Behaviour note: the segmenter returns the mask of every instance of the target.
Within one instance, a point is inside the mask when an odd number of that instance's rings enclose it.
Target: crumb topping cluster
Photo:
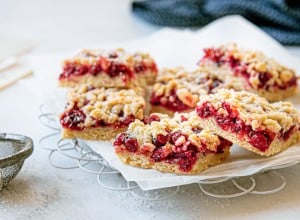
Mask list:
[[[215,109],[216,109],[218,114],[226,116],[228,113],[224,108],[223,102],[225,102],[233,109],[238,112],[239,118],[243,120],[246,124],[251,126],[253,130],[262,129],[267,129],[277,133],[282,130],[285,130],[289,128],[294,125],[299,126],[300,120],[299,112],[293,106],[290,102],[280,102],[270,103],[265,99],[255,94],[243,91],[239,92],[231,90],[221,89],[216,94],[212,94],[202,98],[198,105],[205,103],[207,103]]]
[[[130,124],[128,128],[127,133],[131,137],[135,137],[141,149],[146,143],[146,147],[151,149],[152,152],[156,147],[153,143],[153,139],[157,139],[160,135],[167,136],[172,133],[180,132],[181,136],[172,144],[168,142],[162,147],[169,151],[174,151],[178,150],[176,146],[183,146],[184,144],[187,146],[191,144],[197,147],[200,152],[203,151],[203,146],[207,147],[207,150],[214,152],[217,152],[217,147],[221,144],[219,137],[215,134],[208,130],[202,130],[198,123],[197,116],[193,113],[184,113],[178,114],[177,112],[173,118],[171,118],[165,114],[153,113],[150,117],[156,116],[158,118],[148,123],[144,123],[143,121],[137,120]]]
[[[65,112],[71,111],[73,109],[78,109],[85,115],[85,119],[80,126],[85,127],[90,127],[95,126],[100,122],[106,124],[112,124],[116,123],[121,122],[129,118],[135,119],[143,119],[143,112],[145,105],[144,99],[142,95],[142,90],[109,88],[95,88],[84,85],[70,91],[68,95],[68,102],[66,107]]]
[[[178,99],[182,103],[187,106],[191,108],[195,107],[197,102],[199,101],[199,96],[214,93],[221,88],[230,88],[232,87],[230,82],[225,82],[219,79],[204,68],[201,68],[197,70],[192,72],[188,72],[180,68],[175,68],[171,69],[165,69],[159,72],[156,82],[153,88],[151,103],[165,105],[169,103],[173,103]]]
[[[127,52],[123,49],[119,48],[120,49],[112,50],[86,50],[88,49],[83,50],[77,54],[74,58],[64,61],[67,62],[76,62],[82,64],[89,64],[91,65],[98,61],[99,59],[104,58],[108,60],[109,61],[113,61],[119,63],[124,63],[130,66],[134,66],[137,63],[142,63],[148,64],[150,65],[154,63],[154,61],[149,54],[145,53],[137,52],[132,54]]]
[[[157,73],[157,69],[156,64],[153,59],[149,54],[141,53],[142,52],[129,53],[122,49],[115,50],[83,50],[74,57],[70,59],[65,60],[63,66],[63,70],[59,78],[61,80],[81,76],[88,74],[94,76],[105,73],[112,78],[119,76],[125,81],[136,77],[136,73],[137,74],[151,73],[154,77]]]
[[[223,45],[217,48],[209,48],[204,50],[205,54],[203,58],[200,62],[200,65],[207,65],[207,61],[209,62],[213,61],[217,66],[222,67],[226,67],[232,69],[235,74],[240,75],[246,78],[248,82],[253,88],[257,89],[261,89],[272,90],[271,87],[275,87],[278,89],[285,89],[288,87],[297,85],[297,80],[295,76],[295,71],[280,64],[273,59],[266,56],[261,52],[242,49],[238,48],[236,44],[230,44],[228,45]]]

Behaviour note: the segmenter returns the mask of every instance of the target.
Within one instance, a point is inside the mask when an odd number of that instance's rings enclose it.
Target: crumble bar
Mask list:
[[[232,81],[230,82],[221,80],[211,73],[204,68],[201,68],[195,71],[191,72],[186,71],[182,68],[174,68],[172,69],[164,69],[160,71],[154,84],[150,100],[151,108],[151,112],[158,112],[170,115],[172,115],[176,112],[188,112],[194,110],[199,99],[201,95],[206,95],[211,93],[215,93],[218,89],[223,88],[232,88],[234,83],[239,83]]]
[[[200,123],[202,127],[213,131],[217,134],[237,144],[242,147],[261,155],[268,156],[275,154],[291,146],[299,140],[300,132],[300,121],[299,112],[288,102],[279,102],[269,103],[266,99],[255,94],[244,91],[240,92],[232,90],[221,89],[216,93],[202,97],[195,110],[199,118]]]
[[[193,174],[198,173],[207,169],[211,166],[222,163],[229,155],[229,149],[232,143],[218,136],[210,131],[200,127],[195,112],[189,113],[176,113],[172,119],[167,115],[158,113],[154,113],[144,119],[144,121],[136,120],[130,124],[127,131],[118,135],[113,143],[116,153],[123,163],[138,167],[155,169],[164,172],[168,172],[180,174]]]
[[[236,85],[235,90],[245,90],[251,92],[256,93],[270,101],[279,101],[295,94],[297,87],[297,78],[295,74],[295,71],[280,64],[273,59],[266,56],[261,52],[242,49],[238,48],[236,44],[229,44],[214,48],[210,48],[204,49],[204,55],[198,65],[207,68],[218,76],[218,78],[222,80],[239,79],[240,83]]]
[[[67,104],[64,112],[60,117],[60,122],[63,128],[62,134],[63,138],[77,138],[93,140],[109,140],[115,137],[117,134],[126,130],[128,125],[136,119],[143,119],[145,103],[143,96],[143,91],[140,89],[134,89],[102,88],[95,88],[87,85],[83,85],[73,89],[69,92]]]
[[[73,87],[79,84],[88,84],[97,87],[112,87],[127,88],[135,86],[139,86],[150,85],[154,83],[154,80],[157,74],[157,69],[156,64],[153,59],[148,54],[137,52],[131,54],[122,49],[117,49],[115,50],[83,50],[73,58],[65,60],[63,66],[63,70],[59,77],[59,82],[60,86],[69,87]]]

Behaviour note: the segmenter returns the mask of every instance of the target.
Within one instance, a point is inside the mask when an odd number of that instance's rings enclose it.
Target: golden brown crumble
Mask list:
[[[192,72],[185,71],[183,68],[179,67],[180,68],[164,69],[157,75],[156,83],[153,88],[153,94],[156,96],[163,96],[160,102],[167,102],[167,99],[171,99],[174,92],[180,101],[184,104],[190,107],[194,107],[199,100],[199,95],[205,95],[209,93],[213,93],[222,88],[232,88],[232,82],[228,81],[222,81],[220,80],[205,68],[200,68]],[[171,102],[173,101],[169,100]]]
[[[99,58],[104,57],[104,58],[118,63],[122,63],[126,65],[130,68],[134,68],[134,65],[138,63],[142,63],[146,65],[150,65],[154,63],[153,59],[149,54],[140,52],[130,53],[124,50],[124,49],[118,48],[120,49],[112,50],[91,50],[85,49],[78,53],[77,55],[70,59],[65,60],[64,64],[65,63],[74,62],[80,64],[87,64],[91,65],[100,60],[99,59]]]
[[[289,128],[294,125],[298,126],[300,122],[300,118],[299,113],[295,107],[289,102],[281,102],[269,103],[266,99],[255,94],[243,91],[238,92],[238,91],[222,89],[217,92],[217,93],[206,96],[203,96],[201,100],[198,104],[209,102],[214,108],[218,110],[218,114],[222,114],[224,115],[229,114],[222,107],[222,103],[227,102],[231,108],[235,109],[239,112],[239,116],[247,125],[251,125],[254,130],[258,128],[264,129],[266,128],[277,133],[281,130],[285,130]]]
[[[143,91],[140,89],[128,89],[106,88],[91,88],[87,85],[83,85],[75,88],[69,92],[67,100],[68,102],[65,111],[71,110],[75,107],[80,109],[86,116],[86,118],[83,127],[89,127],[94,125],[96,121],[94,120],[102,121],[108,124],[112,124],[117,123],[124,120],[128,116],[133,116],[137,119],[143,119],[145,103],[144,99],[142,95]]]
[[[175,113],[174,117],[170,117],[164,114],[156,113],[152,113],[159,117],[161,121],[154,121],[150,124],[146,124],[140,120],[136,120],[129,125],[127,132],[130,136],[136,138],[141,148],[145,147],[149,150],[154,151],[155,147],[152,143],[153,138],[156,138],[158,134],[166,135],[171,132],[180,131],[189,137],[186,141],[183,136],[180,140],[180,138],[176,141],[175,145],[179,145],[182,144],[177,142],[183,142],[190,141],[194,145],[200,148],[201,147],[201,143],[205,143],[208,149],[213,152],[216,152],[219,144],[221,143],[219,137],[211,131],[205,129],[201,130],[196,114],[193,112],[189,113]],[[174,151],[174,146],[168,144],[163,147],[165,151],[167,147],[171,149],[168,149]],[[182,121],[182,117],[186,118],[186,121]],[[194,131],[197,130],[197,132]]]
[[[271,86],[276,85],[280,87],[289,82],[295,75],[295,71],[278,63],[278,62],[273,59],[266,56],[266,55],[259,51],[245,50],[247,49],[240,48],[234,43],[231,44],[223,45],[217,48],[223,53],[225,57],[233,57],[236,59],[240,60],[242,64],[247,64],[247,71],[250,75],[249,77],[249,81],[253,88],[258,89],[260,88],[260,82],[259,77],[260,77],[259,73],[266,73],[271,74],[270,80],[265,82],[264,86]],[[203,65],[206,65],[204,61]]]

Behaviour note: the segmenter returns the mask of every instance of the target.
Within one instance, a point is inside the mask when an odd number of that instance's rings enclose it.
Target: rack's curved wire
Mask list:
[[[53,131],[52,132],[40,138],[39,145],[44,149],[49,151],[48,159],[51,166],[61,169],[74,169],[78,168],[85,172],[96,175],[98,183],[103,187],[110,190],[114,190],[123,191],[128,190],[134,196],[140,199],[150,201],[155,201],[167,199],[177,194],[180,190],[180,186],[172,187],[170,193],[166,196],[156,196],[162,193],[153,193],[156,195],[151,197],[151,193],[146,192],[138,194],[136,190],[139,190],[143,192],[135,182],[125,180],[126,185],[117,187],[104,183],[103,178],[108,175],[118,175],[122,177],[119,171],[111,167],[103,157],[95,152],[85,143],[76,139],[60,139],[60,128],[56,114],[45,111],[45,106],[41,104],[40,109],[41,113],[38,117],[41,124]],[[281,183],[275,188],[263,191],[255,190],[257,184],[255,179],[255,175],[249,176],[248,177],[251,183],[250,187],[247,188],[236,181],[240,177],[225,177],[213,179],[202,180],[198,182],[199,189],[205,194],[217,198],[232,198],[242,196],[248,194],[257,194],[262,195],[275,193],[283,189],[286,184],[285,178],[274,170],[291,166],[296,164],[299,162],[292,162],[277,166],[272,167],[272,169],[264,171],[274,175],[281,180]],[[239,192],[234,192],[227,194],[222,194],[209,191],[204,185],[218,185],[221,189],[225,182],[229,182],[235,187],[235,191],[239,189]],[[68,166],[59,165],[54,162],[53,157],[56,153],[71,160],[76,165]],[[51,143],[51,147],[45,146],[45,142],[51,138],[55,138],[57,143]],[[87,168],[92,164],[98,168],[96,169]],[[165,189],[153,190],[157,192]]]
[[[228,194],[219,194],[211,192],[205,189],[206,188],[202,185],[209,185],[207,184],[202,184],[200,183],[198,184],[201,191],[207,195],[217,198],[233,198],[245,195],[249,193],[255,188],[256,184],[256,182],[254,178],[250,176],[249,179],[251,180],[252,184],[248,189],[246,189],[243,187],[237,188],[241,191],[240,192]],[[229,180],[236,186],[236,182],[232,179]]]
[[[264,191],[260,191],[254,190],[249,191],[250,194],[256,194],[263,195],[275,193],[281,190],[285,187],[286,183],[285,179],[282,175],[277,172],[273,170],[273,171],[270,172],[271,174],[276,176],[279,177],[282,182],[281,184],[273,189]],[[235,186],[242,191],[246,191],[246,189],[242,186],[241,186],[234,180],[232,180]]]

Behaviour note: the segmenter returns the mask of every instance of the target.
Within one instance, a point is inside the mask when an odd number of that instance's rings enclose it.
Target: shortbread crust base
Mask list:
[[[180,170],[178,165],[176,164],[172,164],[165,162],[151,162],[147,156],[140,154],[132,153],[125,151],[119,152],[117,153],[122,162],[129,165],[148,169],[154,169],[159,171],[164,172],[189,175],[190,174],[196,174],[201,172],[207,169],[212,166],[214,166],[223,162],[228,158],[229,154],[229,147],[225,148],[223,153],[211,153],[204,155],[200,155],[196,162],[191,170],[187,172]]]
[[[95,127],[89,128],[85,128],[82,130],[75,130],[64,128],[63,127],[62,134],[62,138],[68,139],[69,138],[76,138],[90,140],[110,140],[116,137],[119,133],[124,132],[127,130],[127,126],[125,126],[121,128],[105,127],[101,127],[93,128]]]

